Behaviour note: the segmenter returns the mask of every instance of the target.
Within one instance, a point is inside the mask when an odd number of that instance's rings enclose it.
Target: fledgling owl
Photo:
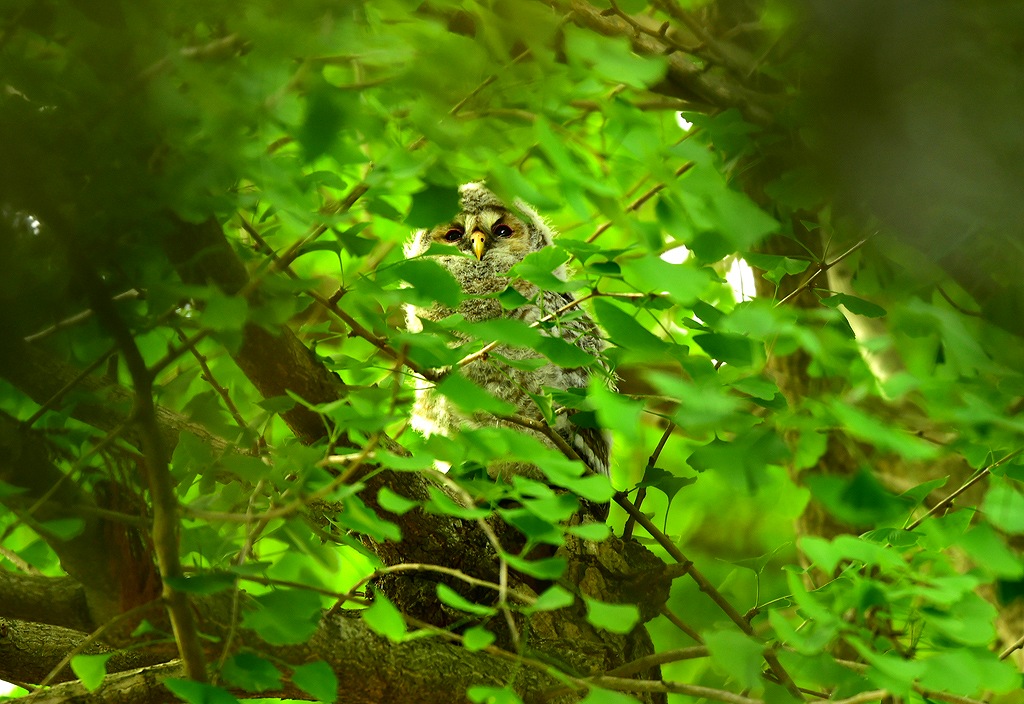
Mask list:
[[[437,302],[430,307],[406,306],[408,330],[422,332],[422,320],[438,321],[456,312],[471,322],[510,317],[531,325],[573,302],[571,294],[542,290],[529,282],[508,277],[508,270],[531,253],[553,244],[554,233],[547,223],[532,207],[518,199],[511,210],[479,182],[460,187],[461,210],[451,222],[416,232],[404,250],[407,258],[421,255],[435,244],[452,252],[429,256],[452,274],[467,296],[456,311]],[[465,376],[500,399],[515,405],[518,414],[541,422],[544,418],[528,394],[540,394],[544,386],[561,390],[588,387],[592,373],[588,367],[564,368],[550,362],[534,370],[517,369],[500,361],[496,356],[512,359],[539,359],[542,355],[533,350],[501,344],[490,356],[471,362],[461,369]],[[482,412],[470,416],[452,404],[428,382],[419,383],[411,425],[423,433],[448,435],[464,426],[502,425],[533,434],[550,447],[554,444],[542,434]],[[554,429],[593,471],[609,475],[609,438],[602,431],[575,425],[571,413],[559,413]],[[595,322],[573,306],[540,327],[543,334],[557,336],[600,359],[604,344]],[[543,480],[543,474],[532,464],[505,462],[487,468],[492,477],[520,474]],[[504,291],[510,284],[530,302],[506,311],[495,297],[480,297]],[[554,273],[564,280],[565,273],[562,267]]]

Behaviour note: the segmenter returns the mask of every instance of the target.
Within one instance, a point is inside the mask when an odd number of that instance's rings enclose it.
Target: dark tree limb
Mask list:
[[[48,577],[33,575],[17,575],[0,569],[0,617],[57,626],[80,631],[86,631],[94,627],[94,619],[89,610],[84,587],[72,577]]]
[[[35,683],[40,682],[62,661],[66,654],[80,645],[86,636],[81,632],[57,626],[0,617],[0,679],[11,681]],[[123,651],[114,654],[108,664],[108,671],[116,671],[138,666],[144,662],[136,651]],[[94,644],[84,649],[84,654],[95,654],[112,652],[110,648],[102,644]],[[66,681],[74,678],[74,673],[66,669],[56,677],[56,681]]]
[[[289,391],[311,404],[329,403],[345,395],[345,384],[323,366],[288,327],[271,332],[250,320],[244,327],[242,346],[231,356],[265,398],[284,396]],[[196,284],[213,284],[228,294],[258,295],[258,291],[247,290],[251,284],[247,270],[224,236],[221,226],[213,219],[199,224],[179,222],[179,231],[165,239],[165,250],[184,281]],[[284,420],[302,442],[310,445],[328,434],[322,417],[300,404],[281,414]]]
[[[87,609],[75,619],[82,625],[96,625],[122,612],[126,585],[134,581],[133,572],[138,569],[146,570],[146,563],[129,564],[118,550],[110,530],[119,528],[95,516],[85,515],[77,508],[96,508],[93,497],[85,492],[50,460],[47,443],[39,433],[22,428],[16,420],[0,412],[0,479],[24,491],[4,497],[3,503],[45,537],[59,558],[63,569],[83,587]],[[82,521],[82,531],[68,539],[63,539],[47,530],[44,522],[72,518]],[[0,611],[5,612],[5,601],[0,603]]]
[[[0,356],[0,375],[38,404],[46,404],[59,393],[66,399],[55,406],[80,421],[106,432],[120,431],[120,437],[141,451],[142,443],[138,430],[128,424],[132,400],[131,391],[107,379],[96,376],[80,377],[80,370],[68,364],[39,345],[31,345],[16,339],[8,339],[3,342],[4,351]],[[189,432],[214,449],[223,451],[227,446],[224,440],[212,434],[202,426],[158,404],[154,410],[159,430],[165,450],[170,453],[176,445],[181,432]]]

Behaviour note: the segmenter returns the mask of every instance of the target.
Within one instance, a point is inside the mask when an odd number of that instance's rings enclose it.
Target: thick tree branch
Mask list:
[[[52,625],[85,632],[94,626],[95,618],[90,614],[85,589],[78,581],[70,577],[63,578],[13,574],[0,569],[0,617]]]
[[[265,398],[281,396],[290,391],[311,404],[327,403],[342,397],[345,391],[345,384],[321,364],[289,328],[283,328],[273,333],[251,321],[244,326],[242,346],[231,356]],[[225,238],[223,231],[216,221],[210,220],[197,225],[179,222],[180,231],[165,239],[165,249],[183,280],[189,283],[213,284],[229,295],[240,293],[250,284],[248,272]],[[328,435],[323,419],[316,413],[301,405],[282,413],[282,418],[303,442],[310,444]]]
[[[4,413],[0,413],[0,479],[25,491],[4,497],[3,503],[46,538],[58,556],[65,571],[82,585],[88,608],[75,619],[82,625],[92,626],[121,612],[122,580],[128,577],[131,567],[122,563],[111,549],[106,522],[92,515],[83,515],[76,508],[96,508],[94,501],[50,461],[47,443],[39,434],[22,428],[17,421]],[[81,521],[81,530],[73,537],[66,539],[47,530],[46,521],[73,519]],[[8,604],[0,601],[0,612]]]
[[[0,679],[25,683],[39,683],[64,659],[66,654],[80,645],[87,636],[76,630],[13,619],[0,618]],[[143,659],[136,651],[122,651],[115,654],[108,663],[108,671],[124,670],[144,663]],[[102,644],[94,644],[82,650],[86,654],[111,653],[110,648]],[[56,681],[65,681],[74,677],[70,671],[66,670],[56,677]]]
[[[114,308],[98,275],[90,268],[84,267],[78,272],[85,283],[98,319],[113,337],[126,362],[134,387],[132,421],[138,425],[145,457],[142,466],[150,493],[152,516],[151,536],[160,572],[163,596],[180,654],[190,678],[202,682],[207,680],[204,653],[188,596],[171,585],[171,580],[182,578],[183,572],[179,552],[180,530],[177,499],[168,461],[168,451],[163,444],[153,399],[153,374],[147,366],[130,329]]]
[[[73,402],[62,403],[60,408],[82,422],[107,432],[120,429],[121,437],[140,450],[143,444],[138,429],[127,425],[132,399],[131,391],[107,379],[95,376],[80,377],[80,370],[69,365],[41,347],[16,339],[3,340],[3,349],[0,355],[0,375],[38,404],[46,404],[59,395],[73,394]],[[224,450],[226,442],[212,434],[201,425],[161,406],[155,406],[155,413],[163,444],[167,452],[173,451],[181,432],[190,432],[215,449]]]
[[[656,92],[703,103],[710,108],[724,109],[731,107],[738,108],[748,120],[756,124],[773,124],[775,118],[770,106],[772,100],[769,96],[752,91],[728,76],[704,70],[700,64],[681,52],[673,51],[671,45],[647,34],[638,33],[629,23],[618,17],[606,17],[602,11],[583,0],[571,0],[561,4],[571,11],[573,20],[578,24],[606,36],[623,36],[628,37],[637,53],[655,56],[667,56],[668,67],[665,82],[651,88]]]

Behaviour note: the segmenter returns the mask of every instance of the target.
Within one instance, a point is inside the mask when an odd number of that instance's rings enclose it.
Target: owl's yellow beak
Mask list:
[[[485,252],[486,246],[486,238],[483,232],[479,230],[474,230],[470,236],[471,247],[474,254],[478,261],[481,260]]]

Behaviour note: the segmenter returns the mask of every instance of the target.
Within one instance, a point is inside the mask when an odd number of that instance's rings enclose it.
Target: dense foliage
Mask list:
[[[1021,175],[1021,10],[1000,2],[911,4],[661,0],[393,0],[287,3],[12,0],[0,21],[0,326],[0,677],[27,699],[219,702],[258,696],[353,702],[726,701],[1020,701],[1024,514]],[[537,416],[515,419],[545,436],[563,411],[615,434],[612,482],[587,474],[571,450],[501,426],[424,439],[408,428],[415,379],[428,379],[460,407],[504,417],[515,411],[460,375],[459,368],[504,344],[531,348],[565,368],[603,364],[534,325],[466,322],[457,315],[414,335],[404,329],[403,304],[464,297],[440,267],[402,255],[409,233],[452,216],[459,184],[474,180],[535,205],[561,233],[554,247],[530,256],[511,276],[574,295],[564,319],[586,311],[602,325],[616,382],[536,396]],[[511,456],[537,463],[549,481],[492,482],[481,468]],[[608,526],[576,520],[579,499],[613,502]],[[498,297],[509,311],[525,302],[512,287]],[[551,275],[568,262],[570,281]]]

